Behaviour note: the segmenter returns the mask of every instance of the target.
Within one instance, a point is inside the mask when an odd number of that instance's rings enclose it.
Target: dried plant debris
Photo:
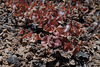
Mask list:
[[[98,0],[0,0],[0,67],[99,67],[100,65],[100,18],[99,20],[100,14],[100,1]]]

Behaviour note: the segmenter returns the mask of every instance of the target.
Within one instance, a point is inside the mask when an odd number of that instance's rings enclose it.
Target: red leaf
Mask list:
[[[66,51],[71,50],[73,49],[72,45],[70,43],[66,43],[64,46],[64,48]]]
[[[68,37],[63,37],[62,42],[67,42],[70,41],[66,38]]]
[[[28,37],[27,36],[27,34],[25,34],[21,37],[24,38]]]
[[[58,34],[63,34],[63,27],[62,26],[58,26],[60,27],[56,27],[58,28],[56,30],[60,33]]]
[[[22,29],[18,32],[18,36],[19,35],[23,34],[23,29]]]
[[[48,27],[47,23],[43,28],[43,29],[45,32]]]
[[[78,45],[82,46],[82,40],[79,40]]]
[[[29,31],[31,32],[27,34],[27,37],[31,38],[32,36],[32,31]]]
[[[38,40],[39,40],[39,35],[36,35],[35,42]]]
[[[73,39],[72,42],[75,47],[77,44],[77,40],[75,39]]]
[[[79,52],[80,48],[78,47],[76,47],[73,52],[73,54],[75,54]]]

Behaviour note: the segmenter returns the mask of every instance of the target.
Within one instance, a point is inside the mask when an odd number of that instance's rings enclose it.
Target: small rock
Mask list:
[[[9,55],[13,55],[13,53],[12,52],[8,52]]]
[[[95,41],[95,43],[99,45],[100,43],[100,41]]]
[[[82,60],[88,61],[89,60],[89,56],[86,54],[80,51],[81,52],[79,52],[75,55],[77,59],[80,59],[81,57],[81,61]]]
[[[9,51],[9,49],[5,49],[5,53],[8,53]]]
[[[6,32],[7,30],[8,29],[3,29],[3,32]]]
[[[87,67],[92,67],[94,64],[94,62],[89,62],[87,65]]]
[[[20,67],[20,62],[18,58],[14,56],[12,56],[7,59],[8,64],[14,64],[15,67]]]
[[[70,63],[71,65],[75,65],[75,60],[71,60]]]
[[[58,61],[55,66],[58,67],[60,66],[60,62]]]
[[[4,39],[5,38],[8,36],[5,32],[3,35]]]
[[[12,23],[12,22],[10,18],[8,18],[8,23]]]
[[[95,46],[93,47],[96,52],[98,50],[97,46]]]
[[[90,56],[89,59],[89,61],[92,61],[94,57],[92,56]]]
[[[22,22],[18,22],[19,27],[20,26],[23,26],[25,24]]]
[[[95,59],[100,59],[100,54],[99,53],[95,53],[94,56]]]
[[[93,22],[93,25],[96,26],[99,24],[97,22]]]
[[[97,60],[95,59],[93,60],[95,64],[100,64],[100,60]]]
[[[100,53],[100,46],[98,44],[97,47],[97,49]]]
[[[90,33],[91,33],[95,30],[93,29],[95,28],[92,27],[88,28],[87,32],[88,31]]]
[[[5,6],[4,2],[3,4],[2,2],[0,6],[3,8]]]

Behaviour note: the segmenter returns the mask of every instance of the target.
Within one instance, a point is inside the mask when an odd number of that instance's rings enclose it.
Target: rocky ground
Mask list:
[[[42,47],[39,42],[35,44],[33,43],[28,42],[27,40],[23,40],[21,37],[21,36],[16,35],[19,33],[17,32],[16,31],[20,29],[20,27],[16,27],[16,20],[20,20],[17,18],[13,17],[9,10],[11,9],[5,6],[5,3],[1,2],[3,3],[0,3],[0,67],[100,67],[100,36],[97,35],[100,35],[100,21],[98,20],[93,22],[93,23],[96,27],[95,29],[92,27],[87,27],[88,31],[88,33],[84,35],[83,40],[89,39],[89,43],[86,43],[91,45],[86,45],[82,46],[81,50],[76,54],[74,56],[71,51],[67,52],[64,51],[60,49],[62,48],[52,49],[47,49]],[[97,13],[100,17],[100,8],[94,16],[93,14],[93,18],[95,19]],[[20,22],[19,25],[24,24]],[[100,7],[100,5],[99,4],[99,9]]]

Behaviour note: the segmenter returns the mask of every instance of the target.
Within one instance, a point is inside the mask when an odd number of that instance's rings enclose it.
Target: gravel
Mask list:
[[[98,32],[100,28],[100,25],[95,18],[94,18],[95,20],[94,22],[89,23],[85,23],[87,24],[86,28],[84,25],[85,30],[87,33],[79,38],[81,40],[85,43],[84,44],[81,48],[79,52],[77,54],[73,55],[73,51],[71,51],[67,52],[62,49],[62,47],[60,47],[56,49],[50,48],[46,48],[42,47],[40,43],[42,41],[40,40],[35,43],[30,42],[27,40],[22,39],[22,37],[20,36],[18,36],[18,30],[22,29],[23,28],[19,26],[23,26],[24,24],[25,19],[22,19],[21,23],[20,21],[21,19],[13,17],[9,10],[10,8],[5,6],[5,3],[3,2],[1,3],[2,0],[0,0],[0,67],[100,67],[100,39],[98,38],[98,34],[100,34],[100,32]],[[41,32],[43,32],[42,28],[38,28],[38,27],[37,24],[32,24],[32,29],[34,29],[34,33],[41,34]],[[93,17],[97,17],[100,13],[98,11],[93,14],[92,19]],[[16,22],[18,21],[18,25],[19,27],[16,26]],[[94,26],[96,27],[90,25],[93,23]],[[86,0],[87,3],[90,0]],[[42,36],[49,34],[47,33]],[[82,24],[85,24],[83,21]],[[94,28],[97,27],[99,27],[96,29]],[[92,8],[94,9],[95,6]],[[37,27],[38,29],[36,30]],[[97,4],[93,4],[95,5]],[[97,16],[95,16],[96,14]],[[60,3],[60,0],[59,1]]]

